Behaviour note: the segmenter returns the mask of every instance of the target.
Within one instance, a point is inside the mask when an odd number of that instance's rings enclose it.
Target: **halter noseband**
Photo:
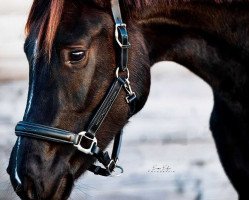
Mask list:
[[[123,173],[123,168],[117,165],[119,151],[121,146],[122,130],[115,136],[111,158],[107,152],[104,152],[99,148],[97,143],[96,134],[121,90],[123,88],[126,93],[126,103],[130,104],[131,114],[134,110],[134,104],[136,97],[135,93],[132,91],[129,80],[128,59],[128,49],[130,46],[128,39],[128,33],[126,28],[126,24],[122,22],[119,0],[111,0],[112,11],[115,24],[115,38],[118,45],[120,53],[118,66],[116,70],[116,77],[94,116],[91,120],[87,129],[77,134],[64,130],[60,129],[24,121],[19,122],[15,128],[15,132],[17,136],[29,137],[32,138],[61,143],[74,145],[81,152],[94,156],[104,167],[104,168],[92,164],[88,170],[97,175],[107,176],[112,175],[115,171],[115,169],[119,169],[119,174]],[[118,75],[120,71],[126,72],[127,76],[125,78]]]

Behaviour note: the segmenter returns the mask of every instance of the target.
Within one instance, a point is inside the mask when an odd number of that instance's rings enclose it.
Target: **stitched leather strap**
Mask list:
[[[66,130],[64,130],[56,128],[28,122],[21,121],[16,125],[15,132],[17,136],[21,136],[30,137],[38,139],[46,140],[54,142],[64,143],[71,144],[76,144],[78,139],[78,136],[75,134]]]
[[[86,132],[94,136],[96,135],[96,133],[103,122],[105,118],[113,104],[117,97],[122,87],[122,82],[121,82],[117,79],[116,78],[110,89],[108,93],[104,99],[101,105],[98,109],[90,123],[88,127]]]

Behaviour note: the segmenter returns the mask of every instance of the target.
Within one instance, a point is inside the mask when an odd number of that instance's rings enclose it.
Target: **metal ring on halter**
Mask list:
[[[110,174],[111,177],[116,177],[121,176],[124,171],[122,167],[118,165],[116,165],[114,169]],[[118,169],[118,171],[114,171],[117,169]]]
[[[129,80],[130,74],[129,73],[129,69],[127,68],[123,71],[122,69],[122,72],[126,71],[127,73],[127,77],[124,79]],[[116,77],[119,78],[119,75],[120,69],[121,68],[117,67],[116,72]]]

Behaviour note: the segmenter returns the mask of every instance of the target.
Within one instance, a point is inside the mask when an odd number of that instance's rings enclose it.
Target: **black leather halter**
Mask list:
[[[97,143],[96,134],[122,88],[125,90],[126,94],[125,102],[129,104],[131,109],[131,114],[134,110],[134,103],[136,99],[136,94],[132,91],[129,80],[128,59],[128,49],[130,46],[128,39],[128,35],[126,27],[122,20],[119,2],[118,0],[111,0],[113,17],[115,22],[115,38],[119,48],[119,62],[116,71],[116,76],[110,88],[96,112],[91,120],[87,129],[77,134],[65,130],[28,122],[20,121],[15,128],[15,132],[17,136],[27,137],[49,141],[74,145],[81,152],[94,156],[104,167],[104,168],[94,165],[90,166],[89,170],[98,175],[107,176],[111,175],[119,169],[119,173],[123,173],[123,168],[117,165],[119,151],[121,146],[122,130],[115,136],[111,159],[108,153],[103,151],[99,148]],[[125,73],[127,77],[120,77],[119,72]]]

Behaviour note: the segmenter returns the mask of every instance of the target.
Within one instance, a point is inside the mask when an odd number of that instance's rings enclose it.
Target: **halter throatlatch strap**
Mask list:
[[[87,129],[77,134],[69,131],[33,123],[29,122],[19,122],[16,127],[15,132],[17,136],[29,137],[53,142],[64,143],[73,145],[81,152],[94,156],[104,167],[93,165],[90,166],[89,171],[91,171],[95,174],[104,176],[117,175],[123,173],[123,168],[117,165],[118,157],[121,145],[122,135],[122,129],[115,137],[111,158],[107,152],[104,152],[98,147],[96,133],[103,122],[121,90],[123,88],[126,93],[126,101],[130,106],[131,113],[133,113],[135,109],[134,108],[136,96],[131,87],[129,79],[128,60],[128,49],[130,46],[128,39],[128,33],[125,25],[122,21],[120,8],[118,0],[111,0],[113,17],[115,22],[115,38],[120,50],[118,65],[116,71],[116,77],[111,86],[90,122]]]

